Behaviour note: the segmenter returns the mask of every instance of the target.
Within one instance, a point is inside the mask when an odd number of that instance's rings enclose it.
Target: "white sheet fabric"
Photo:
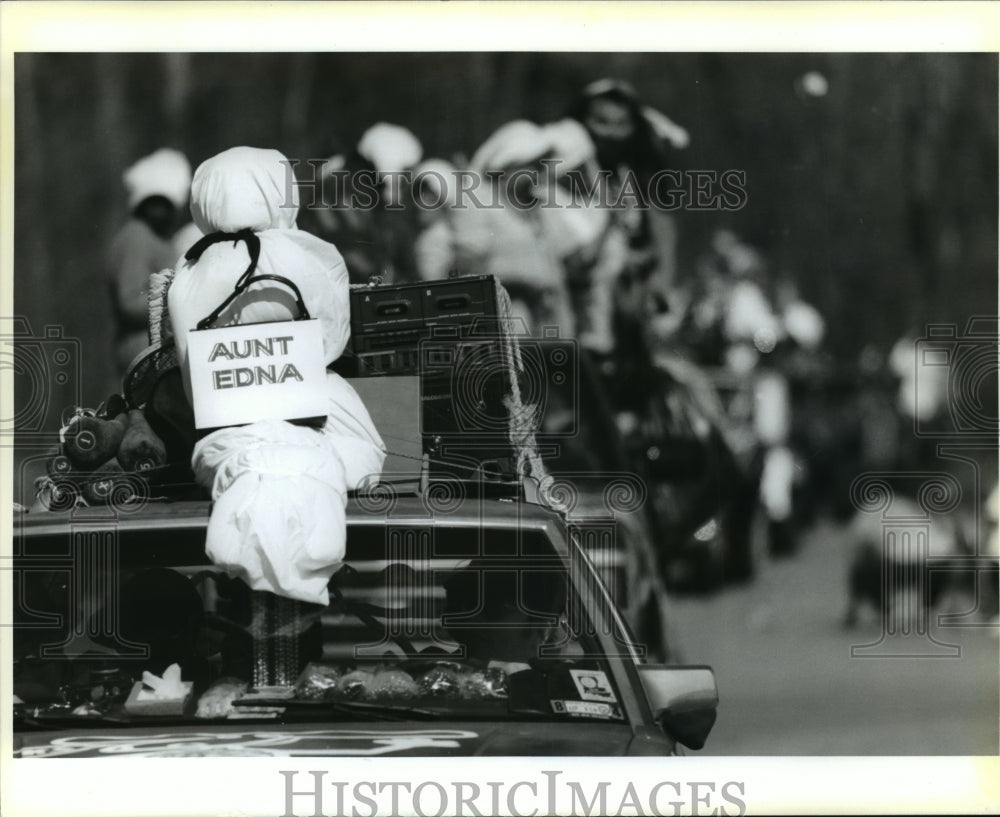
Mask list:
[[[253,589],[324,605],[328,603],[327,582],[342,562],[346,546],[345,510],[347,490],[360,484],[367,476],[380,474],[385,452],[360,400],[352,387],[336,374],[329,373],[331,412],[322,431],[273,420],[219,430],[200,440],[193,451],[192,466],[198,483],[210,489],[214,501],[206,541],[207,556],[231,576],[241,578]]]
[[[346,541],[345,509],[347,493],[369,475],[380,473],[386,450],[365,407],[351,385],[334,373],[327,373],[329,412],[322,430],[271,420],[218,430],[198,441],[191,460],[197,482],[210,490],[214,501],[205,548],[211,560],[253,588],[304,601],[327,604],[326,583],[342,562]],[[296,229],[297,203],[286,188],[284,157],[278,151],[240,147],[226,151],[199,166],[192,187],[192,215],[202,232],[253,230],[260,237],[261,249],[257,272],[283,275],[296,283],[312,316],[321,320],[327,362],[340,356],[349,337],[349,293],[346,267],[335,246]],[[210,246],[195,263],[181,259],[168,292],[168,310],[190,399],[185,334],[227,297],[250,262],[245,242],[226,242]],[[273,282],[254,284],[221,315],[217,326],[290,319],[295,314],[293,297],[286,287]]]
[[[296,228],[298,202],[294,186],[286,176],[288,160],[278,151],[239,147],[224,152],[198,166],[192,184],[191,212],[196,225],[204,234],[253,230],[260,240],[261,248],[256,274],[277,274],[293,280],[300,289],[311,316],[322,322],[326,362],[331,363],[341,355],[349,337],[349,281],[345,262],[335,246]],[[228,296],[250,262],[246,243],[226,242],[210,246],[195,263],[179,258],[168,296],[168,309],[190,400],[190,390],[186,362],[187,344],[186,333]],[[255,283],[222,313],[216,327],[296,318],[293,293],[284,285],[271,280]]]

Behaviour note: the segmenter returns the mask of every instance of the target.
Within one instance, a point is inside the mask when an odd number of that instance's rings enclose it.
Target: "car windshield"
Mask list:
[[[131,724],[259,718],[286,720],[395,719],[594,719],[620,722],[624,717],[600,633],[609,626],[593,615],[593,591],[542,532],[469,528],[351,525],[346,561],[329,583],[329,603],[322,607],[255,591],[211,565],[185,563],[198,549],[194,530],[183,545],[145,530],[66,539],[76,550],[72,568],[24,570],[15,605],[15,722],[23,729],[53,726],[62,729],[88,723]],[[41,549],[58,550],[58,543],[47,542]]]

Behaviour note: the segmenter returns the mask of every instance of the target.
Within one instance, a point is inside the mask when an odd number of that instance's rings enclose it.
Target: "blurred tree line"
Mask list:
[[[745,170],[748,204],[738,212],[681,212],[681,276],[691,273],[713,230],[727,226],[764,251],[775,273],[791,275],[828,321],[828,346],[839,359],[853,363],[863,343],[875,343],[884,350],[907,329],[997,312],[998,61],[996,55],[675,54],[413,53],[357,54],[17,54],[15,58],[15,305],[39,333],[45,324],[60,324],[84,344],[85,400],[100,401],[114,384],[110,351],[112,324],[105,255],[112,236],[127,216],[120,174],[134,160],[164,145],[184,150],[194,166],[222,149],[240,144],[278,148],[291,158],[323,158],[352,145],[369,125],[380,120],[406,125],[422,139],[427,156],[469,155],[496,126],[519,116],[542,122],[561,117],[585,83],[607,75],[631,80],[647,103],[659,108],[691,132],[691,147],[674,155],[678,169]],[[802,83],[807,72],[816,72],[825,82]]]

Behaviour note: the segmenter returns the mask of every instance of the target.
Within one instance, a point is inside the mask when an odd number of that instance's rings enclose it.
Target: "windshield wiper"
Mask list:
[[[437,719],[441,717],[441,713],[427,709],[408,706],[348,700],[302,700],[282,698],[267,699],[255,697],[249,700],[236,699],[233,703],[234,708],[253,707],[280,707],[290,714],[309,712],[321,715],[332,714],[339,714],[351,717],[362,717],[372,720],[408,720],[417,719],[422,720]]]

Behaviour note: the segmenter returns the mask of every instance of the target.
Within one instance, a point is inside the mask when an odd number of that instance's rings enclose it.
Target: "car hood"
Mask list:
[[[183,725],[174,727],[84,728],[46,732],[23,732],[14,734],[15,757],[73,757],[304,756],[581,756],[592,755],[613,756],[626,754],[634,734],[626,724],[514,722],[464,722],[404,723],[268,724]],[[670,751],[664,742],[663,755]]]

